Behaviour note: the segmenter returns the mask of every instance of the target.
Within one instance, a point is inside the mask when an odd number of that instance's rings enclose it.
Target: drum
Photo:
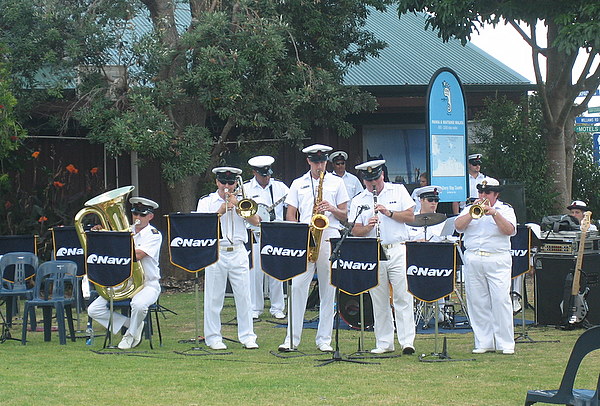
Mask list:
[[[339,308],[341,317],[351,328],[359,330],[361,329],[360,299],[360,295],[353,296],[341,291],[339,293]],[[365,330],[372,330],[374,326],[374,321],[372,301],[369,293],[365,293],[363,296]]]

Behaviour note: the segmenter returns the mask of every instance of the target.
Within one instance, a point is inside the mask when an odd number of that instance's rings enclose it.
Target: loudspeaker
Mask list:
[[[499,200],[506,203],[510,204],[513,208],[515,212],[518,224],[525,224],[527,221],[527,216],[525,200],[525,187],[523,184],[511,183],[506,183],[502,185],[503,189],[499,196]],[[506,182],[504,179],[502,182]]]
[[[535,258],[535,306],[537,323],[541,325],[561,325],[562,313],[560,305],[563,300],[566,274],[574,271],[576,261],[575,257],[547,254],[537,254]],[[587,321],[594,325],[600,325],[600,286],[599,282],[600,260],[600,254],[595,253],[583,255],[582,269],[589,289],[586,301],[589,307]],[[582,282],[584,277],[582,274]]]

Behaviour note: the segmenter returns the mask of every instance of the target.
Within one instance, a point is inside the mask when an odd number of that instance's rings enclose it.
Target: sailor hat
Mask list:
[[[257,171],[260,175],[265,176],[269,176],[273,174],[271,167],[275,160],[272,156],[256,156],[249,159],[248,163],[252,168],[253,170]]]
[[[335,152],[334,152],[330,155],[329,160],[333,163],[340,160],[346,161],[348,159],[348,155],[346,152],[342,151],[337,151]]]
[[[159,206],[157,203],[149,199],[141,197],[130,197],[129,202],[132,206],[131,211],[132,213],[145,214],[153,213]]]
[[[332,150],[332,147],[320,144],[316,144],[303,148],[302,152],[308,155],[309,160],[312,162],[320,162],[327,161],[328,157],[328,152]]]
[[[474,154],[470,154],[468,157],[468,161],[473,165],[481,165],[482,154],[476,153]]]
[[[368,181],[378,179],[381,174],[383,169],[383,165],[385,164],[386,160],[371,160],[373,161],[368,161],[361,164],[355,166],[355,169],[360,171],[363,178]]]
[[[586,203],[582,201],[578,200],[575,200],[568,206],[567,207],[568,210],[577,209],[584,211],[588,211],[589,210]]]
[[[237,175],[241,175],[242,171],[241,169],[233,167],[228,167],[217,167],[212,169],[212,171],[216,176],[217,180],[222,181],[236,181]]]
[[[439,196],[441,189],[439,186],[431,185],[430,186],[426,186],[419,188],[415,190],[416,195],[420,198],[439,197]]]
[[[491,191],[492,192],[499,192],[503,190],[503,188],[499,183],[499,181],[494,178],[489,177],[485,177],[477,186],[478,191],[483,192]]]

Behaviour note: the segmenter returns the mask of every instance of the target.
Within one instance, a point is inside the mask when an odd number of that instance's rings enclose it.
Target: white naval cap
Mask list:
[[[272,172],[271,166],[275,160],[273,157],[264,155],[262,156],[257,156],[253,157],[248,160],[248,164],[262,176],[268,176],[272,175],[273,171]]]
[[[474,153],[476,154],[472,154],[468,155],[468,160],[471,161],[471,160],[480,161],[482,158],[482,154],[478,153]]]
[[[420,198],[435,197],[439,197],[439,195],[442,190],[439,186],[431,185],[427,186],[426,186],[415,189],[415,194]]]
[[[242,170],[238,168],[225,166],[223,167],[217,167],[212,169],[212,171],[216,176],[218,180],[233,181],[237,180],[237,175],[242,175]]]
[[[378,160],[374,160],[365,162],[355,166],[355,169],[360,171],[361,174],[365,180],[373,180],[378,179],[382,171],[384,165],[386,161],[382,159]]]
[[[313,144],[302,149],[302,152],[308,155],[309,160],[313,162],[318,162],[327,161],[328,157],[328,152],[332,150],[332,147],[320,144]]]
[[[584,211],[588,211],[589,210],[587,204],[584,202],[579,200],[575,200],[568,206],[567,207],[568,210],[577,209]]]
[[[132,205],[131,212],[136,213],[144,214],[153,213],[153,211],[159,207],[158,203],[146,198],[140,197],[131,197],[128,202]]]
[[[476,186],[478,190],[478,191],[483,192],[490,191],[494,192],[498,192],[502,191],[503,188],[497,179],[489,177],[484,177],[484,179]]]
[[[348,159],[348,155],[346,152],[342,151],[336,151],[331,154],[330,153],[329,160],[332,162],[334,162],[338,160],[342,160],[346,161]]]

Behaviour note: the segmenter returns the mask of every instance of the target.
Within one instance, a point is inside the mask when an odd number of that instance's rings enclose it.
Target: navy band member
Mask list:
[[[307,271],[295,277],[292,281],[292,298],[293,348],[297,347],[301,339],[304,317],[310,284],[316,271],[318,278],[320,304],[319,311],[319,323],[315,341],[318,349],[327,352],[334,351],[331,346],[334,312],[335,289],[330,282],[330,247],[329,238],[340,236],[341,223],[347,219],[347,204],[349,200],[345,185],[341,178],[326,172],[328,153],[333,148],[320,144],[316,144],[302,149],[303,153],[307,154],[307,162],[310,167],[309,171],[292,182],[288,196],[286,200],[287,207],[286,220],[291,221],[298,221],[310,225],[313,214],[313,210],[319,187],[320,174],[325,173],[323,180],[322,199],[318,204],[316,211],[327,216],[329,221],[329,226],[322,231],[318,260],[314,263],[308,262]],[[290,349],[290,333],[289,324],[285,341],[278,347],[282,351]]]
[[[467,197],[467,201],[472,202],[478,198],[478,194],[477,185],[481,183],[486,176],[481,172],[482,158],[482,154],[476,153],[468,155],[468,169],[469,189],[469,193]],[[458,214],[460,210],[464,209],[466,203],[462,202],[454,202],[453,206],[454,214]]]
[[[390,283],[393,289],[393,304],[395,312],[395,324],[398,340],[404,354],[413,354],[415,334],[413,296],[407,291],[406,264],[406,246],[402,243],[409,238],[406,222],[414,221],[414,209],[415,203],[403,185],[384,182],[383,166],[386,160],[376,160],[363,163],[354,167],[359,170],[366,188],[352,200],[349,215],[351,221],[355,218],[359,207],[365,205],[371,208],[362,212],[358,217],[352,231],[353,235],[361,237],[376,237],[376,227],[379,227],[381,241],[387,260],[381,262],[379,268],[379,285],[370,291],[373,305],[376,346],[371,352],[378,354],[394,351],[394,321],[390,304]],[[377,205],[373,211],[374,198],[373,193],[374,187],[377,194]]]
[[[333,174],[342,178],[344,182],[349,198],[352,198],[363,190],[363,186],[358,177],[346,171],[346,167],[348,156],[347,152],[341,151],[337,151],[332,153],[329,157],[329,159],[332,164],[332,174]]]
[[[579,200],[575,200],[566,208],[570,211],[570,215],[578,219],[580,224],[583,219],[585,211],[586,212],[590,210],[585,202]],[[590,224],[588,231],[597,231],[596,225]]]
[[[207,213],[220,213],[220,226],[222,237],[219,242],[219,261],[205,268],[204,325],[205,344],[215,350],[223,350],[227,348],[222,340],[220,315],[223,307],[227,280],[229,280],[232,287],[236,306],[238,333],[238,337],[244,348],[251,349],[258,348],[254,331],[251,311],[250,288],[250,278],[248,254],[244,245],[247,241],[248,235],[244,219],[236,211],[238,201],[235,194],[238,187],[237,176],[242,173],[241,169],[232,167],[218,167],[211,170],[216,176],[217,191],[199,199],[196,212]],[[259,225],[259,218],[256,214],[245,219],[253,225]]]
[[[478,354],[495,351],[505,354],[514,354],[515,347],[512,303],[510,295],[512,262],[510,237],[516,234],[516,216],[513,207],[497,199],[502,188],[496,179],[487,177],[477,186],[479,197],[476,204],[487,198],[490,203],[483,205],[483,216],[475,220],[470,213],[470,206],[465,207],[455,221],[456,230],[464,234],[463,239],[466,250],[464,257],[465,263],[464,272],[468,311],[474,334],[474,353]]]
[[[263,284],[266,276],[268,283],[270,303],[270,312],[276,319],[285,319],[285,303],[283,289],[283,282],[277,280],[266,274],[261,270],[260,261],[260,231],[254,231],[253,264],[251,271],[251,289],[252,315],[254,319],[259,318],[264,308]],[[273,172],[271,166],[275,160],[270,156],[257,156],[248,160],[248,164],[252,167],[254,177],[244,184],[245,195],[260,204],[270,207],[278,202],[288,194],[289,188],[282,182],[272,178]],[[263,213],[267,215],[272,215],[273,220],[284,220],[284,203],[282,201],[272,208],[272,213]],[[261,218],[261,221],[270,221],[271,217],[266,219]]]
[[[431,185],[415,189],[414,194],[418,199],[420,209],[414,215],[421,214],[436,213],[440,199],[439,195],[441,190],[440,186],[435,186]],[[440,236],[446,222],[442,222],[437,224],[427,226],[426,232],[427,236],[427,241],[438,242],[444,240],[445,236]],[[425,241],[425,226],[416,227],[414,226],[409,226],[409,239],[412,241]]]
[[[144,270],[144,287],[131,298],[131,316],[127,317],[117,312],[113,312],[112,319],[112,332],[116,333],[123,327],[129,327],[117,347],[121,349],[129,349],[137,346],[140,342],[144,326],[144,322],[149,306],[153,304],[158,300],[161,289],[159,281],[160,277],[159,259],[162,236],[160,232],[149,223],[154,217],[154,212],[159,206],[155,201],[141,197],[133,197],[128,200],[132,206],[131,210],[134,223],[131,227],[135,249],[135,255]],[[110,316],[110,311],[108,307],[108,301],[102,297],[98,297],[87,307],[88,315],[102,325],[108,327]]]

